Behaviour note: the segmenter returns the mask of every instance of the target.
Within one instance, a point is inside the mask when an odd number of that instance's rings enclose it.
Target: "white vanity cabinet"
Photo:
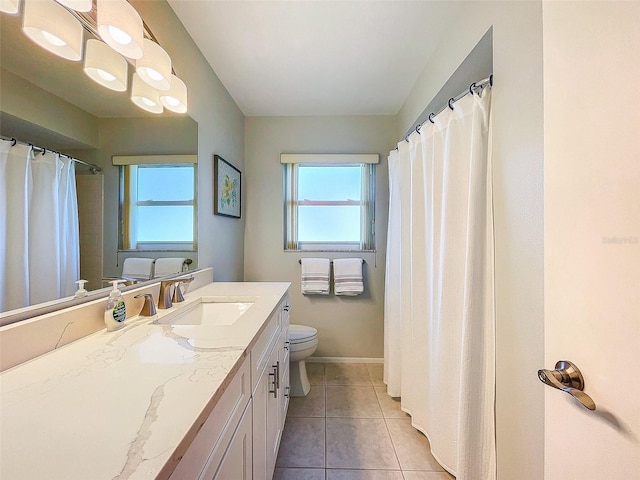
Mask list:
[[[289,401],[289,354],[288,343],[289,307],[288,298],[286,294],[269,318],[242,365],[230,381],[225,391],[171,475],[171,480],[272,480]]]
[[[288,312],[289,308],[288,297],[285,295],[278,308],[271,317],[268,324],[251,353],[252,357],[252,372],[257,374],[253,394],[253,480],[268,480],[272,478],[287,411],[289,396],[289,362],[287,338],[289,319]]]
[[[218,402],[201,426],[196,436],[180,460],[170,477],[171,480],[236,480],[251,479],[252,413],[250,394],[250,360],[247,356],[238,371],[234,375]]]

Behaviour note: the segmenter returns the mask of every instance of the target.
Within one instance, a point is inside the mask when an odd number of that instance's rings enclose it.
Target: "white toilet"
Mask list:
[[[296,397],[306,396],[310,389],[310,384],[307,376],[305,359],[314,353],[318,344],[317,330],[312,327],[293,324],[289,326],[288,335],[290,354],[290,395]]]

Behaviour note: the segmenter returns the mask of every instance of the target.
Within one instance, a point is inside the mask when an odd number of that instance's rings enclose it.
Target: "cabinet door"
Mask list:
[[[220,465],[213,465],[201,475],[200,480],[252,480],[252,412],[251,403],[249,403],[219,464]]]
[[[274,472],[278,449],[278,445],[281,434],[281,427],[279,419],[279,411],[280,399],[283,394],[279,385],[280,375],[280,366],[279,355],[280,345],[278,342],[273,351],[269,365],[267,367],[267,372],[269,375],[269,380],[271,387],[267,398],[266,431],[267,478],[271,479]]]
[[[277,341],[273,346],[266,366],[258,382],[253,399],[253,468],[254,480],[271,480],[275,466],[274,445],[278,437],[278,400],[281,392],[277,389],[278,375],[278,356],[279,350]]]
[[[289,357],[286,353],[284,363],[281,362],[281,366],[284,365],[284,368],[281,373],[280,388],[281,395],[279,399],[280,400],[279,409],[279,417],[280,427],[283,431],[286,418],[289,403],[290,395],[289,366]]]

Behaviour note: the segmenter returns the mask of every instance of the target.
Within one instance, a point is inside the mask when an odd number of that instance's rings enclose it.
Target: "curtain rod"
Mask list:
[[[65,154],[43,147],[36,146],[30,143],[24,142],[11,137],[0,136],[0,140],[12,142],[12,146],[19,144],[32,147],[36,150],[38,150],[44,155],[47,150],[53,153],[56,153],[69,159],[74,162],[79,163],[88,167],[92,174],[96,174],[102,171],[101,167],[75,158]]]
[[[447,103],[440,109],[436,112],[430,113],[427,120],[419,124],[404,137],[404,140],[408,142],[408,138],[414,129],[419,134],[422,127],[427,121],[434,123],[433,119],[447,108],[454,109],[454,103],[469,94],[473,94],[476,89],[480,90],[484,89],[487,85],[492,86],[493,84],[493,73],[489,77],[477,82],[473,82],[467,89],[456,96],[449,99]],[[397,146],[394,150],[398,150]]]

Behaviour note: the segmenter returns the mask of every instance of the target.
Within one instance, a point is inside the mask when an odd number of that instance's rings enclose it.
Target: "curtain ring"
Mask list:
[[[16,138],[12,138],[12,147],[16,146],[17,142]]]
[[[469,88],[469,92],[472,96],[474,94],[473,90],[476,86],[476,83],[475,82],[471,84]]]
[[[452,110],[454,110],[453,103],[455,101],[454,98],[450,98],[448,102],[448,107]]]
[[[420,134],[420,130],[422,125],[420,124],[419,123],[416,127],[415,131],[419,134]]]
[[[41,154],[44,156],[46,153],[46,148],[43,147],[42,150]]]
[[[493,86],[493,74],[491,74],[489,78],[489,82],[490,86]]]

